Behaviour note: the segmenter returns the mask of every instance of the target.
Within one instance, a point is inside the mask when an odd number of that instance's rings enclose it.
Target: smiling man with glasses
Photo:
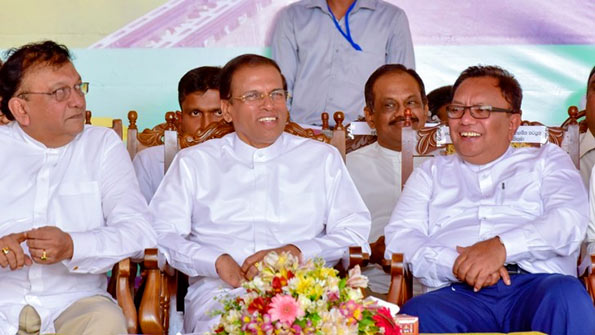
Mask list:
[[[46,41],[11,50],[9,58],[0,70],[0,109],[11,122],[0,128],[0,159],[2,170],[0,181],[0,322],[0,334],[31,334],[50,333],[73,334],[122,334],[127,332],[124,317],[120,308],[106,291],[107,273],[118,261],[132,256],[141,257],[144,249],[155,245],[155,237],[148,220],[147,206],[139,191],[129,157],[119,137],[111,129],[83,125],[88,87],[73,65],[67,47]]]
[[[511,148],[510,143],[521,122],[522,87],[510,73],[496,66],[474,66],[464,70],[453,86],[453,100],[448,109],[448,123],[456,154],[436,157],[415,169],[409,179],[385,230],[388,259],[395,252],[403,253],[411,273],[433,291],[413,298],[402,307],[402,313],[420,316],[420,332],[437,333],[464,332],[510,332],[534,330],[550,334],[595,334],[595,308],[585,289],[577,278],[577,261],[580,245],[585,236],[588,218],[587,197],[578,172],[568,155],[556,145],[548,143],[539,148]]]
[[[155,228],[159,235],[159,248],[171,265],[189,276],[190,287],[185,298],[185,331],[202,334],[219,320],[211,312],[222,308],[214,297],[242,293],[241,281],[252,279],[258,272],[254,264],[272,251],[287,251],[304,259],[319,256],[332,266],[345,256],[349,246],[365,246],[370,228],[370,215],[349,176],[338,151],[330,145],[309,139],[299,137],[283,132],[289,116],[286,104],[286,84],[276,63],[268,58],[256,55],[243,55],[230,60],[222,70],[220,85],[221,104],[224,120],[233,123],[235,132],[183,150],[178,153],[150,204]]]

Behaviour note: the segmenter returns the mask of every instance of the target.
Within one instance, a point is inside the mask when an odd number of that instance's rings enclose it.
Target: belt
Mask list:
[[[518,264],[506,264],[505,267],[509,274],[529,274],[531,273],[527,271],[518,266]]]

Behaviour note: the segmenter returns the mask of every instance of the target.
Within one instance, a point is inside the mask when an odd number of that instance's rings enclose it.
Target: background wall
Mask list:
[[[127,112],[132,109],[139,111],[139,126],[144,129],[162,121],[166,111],[179,109],[176,89],[179,78],[189,69],[203,65],[222,65],[236,55],[249,52],[269,55],[269,36],[277,12],[293,0],[99,0],[95,1],[69,0],[21,0],[3,2],[0,14],[0,49],[6,49],[34,41],[53,39],[70,47],[75,55],[75,64],[85,80],[91,83],[87,104],[94,116],[126,119]],[[525,119],[542,121],[547,124],[558,124],[565,119],[568,105],[580,105],[585,92],[587,76],[595,62],[595,0],[568,0],[561,2],[534,0],[417,1],[413,0],[388,0],[406,11],[409,19],[415,47],[417,69],[429,90],[452,83],[465,67],[477,64],[497,64],[511,71],[519,80],[524,90],[523,110]]]

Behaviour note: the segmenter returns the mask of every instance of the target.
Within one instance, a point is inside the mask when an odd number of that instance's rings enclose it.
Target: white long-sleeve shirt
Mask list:
[[[586,193],[578,171],[566,153],[554,144],[547,144],[539,148],[510,149],[495,161],[479,166],[464,162],[458,155],[440,156],[424,163],[412,173],[385,230],[387,245],[386,258],[395,252],[404,253],[405,259],[413,274],[427,287],[441,287],[457,280],[451,270],[458,255],[455,246],[469,246],[480,241],[499,236],[506,249],[506,263],[516,263],[522,268],[532,273],[558,273],[576,276],[579,247],[585,236],[589,211]]]
[[[158,187],[164,176],[164,145],[160,145],[147,148],[137,153],[133,160],[133,165],[139,184],[141,192],[148,203],[149,203]]]
[[[106,295],[107,278],[106,274],[118,261],[131,256],[141,256],[143,250],[156,244],[155,235],[149,224],[147,206],[139,191],[132,165],[122,142],[114,132],[107,128],[88,126],[69,143],[61,148],[49,148],[27,135],[15,121],[6,126],[0,127],[0,159],[2,170],[0,181],[0,236],[46,226],[55,226],[70,234],[73,241],[73,259],[50,265],[34,264],[12,272],[9,268],[0,269],[0,334],[16,334],[20,310],[27,304],[32,305],[40,315],[42,322],[41,333],[54,332],[54,321],[64,309],[81,298],[96,295]],[[23,242],[24,251],[28,254],[27,245]]]
[[[366,246],[370,227],[370,216],[349,175],[337,150],[326,144],[284,133],[269,147],[258,149],[244,143],[233,133],[178,152],[150,205],[155,229],[159,236],[159,247],[171,265],[192,277],[201,276],[218,278],[215,268],[215,261],[222,253],[229,253],[239,265],[249,256],[260,250],[294,244],[301,250],[304,258],[320,256],[330,263],[335,263],[345,255],[348,246]]]

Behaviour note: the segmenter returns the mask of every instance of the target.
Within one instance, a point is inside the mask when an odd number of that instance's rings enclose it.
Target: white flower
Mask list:
[[[357,288],[366,288],[368,285],[368,279],[367,277],[362,275],[361,272],[359,265],[356,265],[355,267],[348,271],[348,278],[346,284],[348,287]]]

